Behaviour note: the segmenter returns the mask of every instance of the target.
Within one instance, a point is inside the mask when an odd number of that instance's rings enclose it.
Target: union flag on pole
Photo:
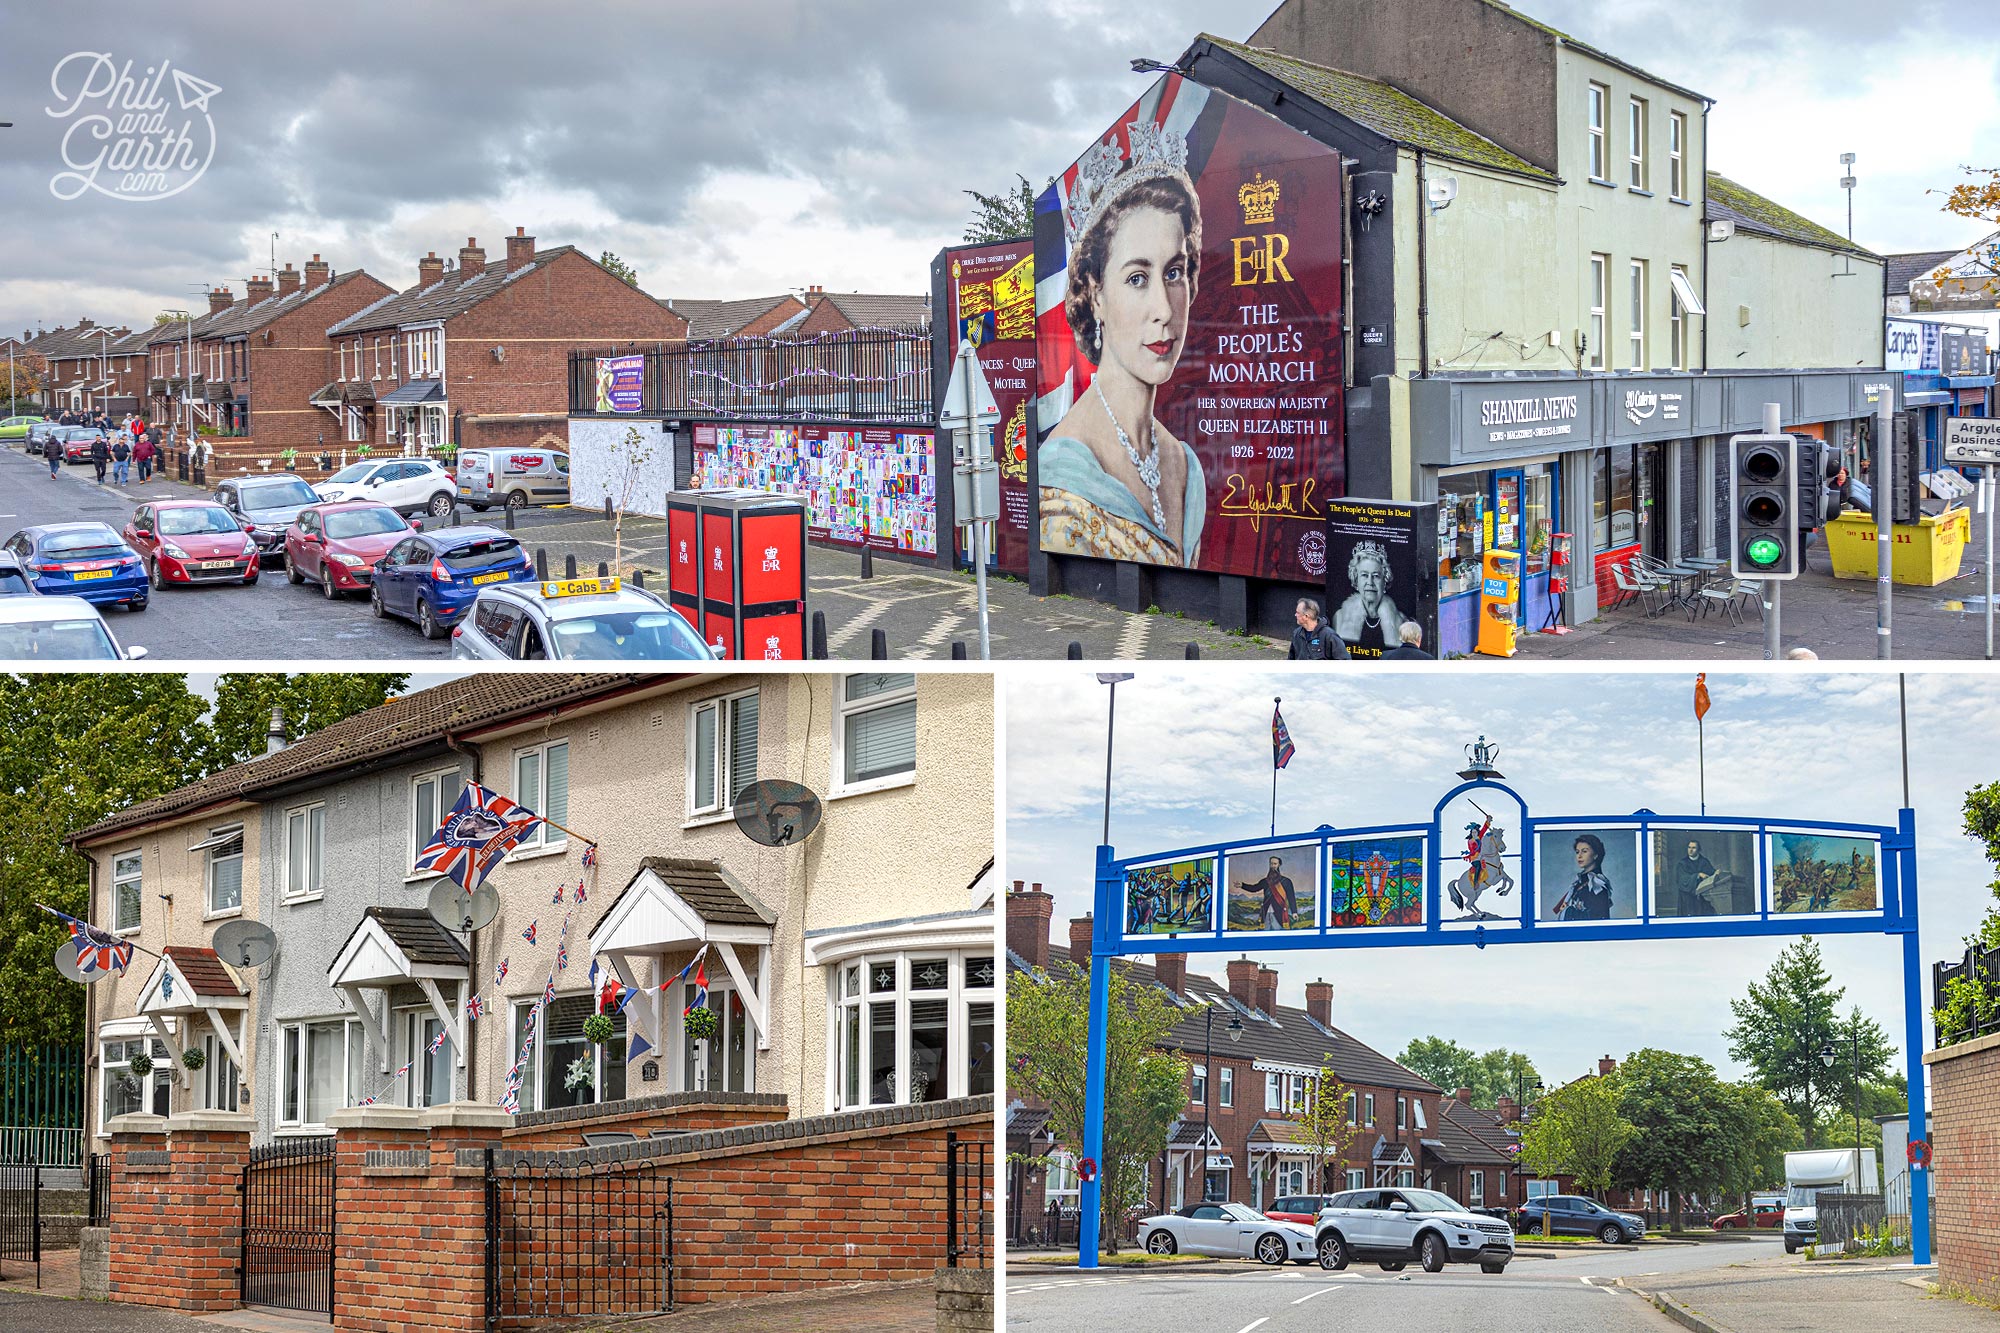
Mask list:
[[[1274,704],[1274,710],[1272,724],[1272,740],[1274,751],[1274,769],[1284,769],[1295,754],[1295,746],[1290,737],[1279,707]]]
[[[468,781],[455,806],[448,812],[437,832],[416,858],[415,869],[447,875],[469,893],[481,884],[493,868],[523,837],[543,821],[541,817],[514,801]]]

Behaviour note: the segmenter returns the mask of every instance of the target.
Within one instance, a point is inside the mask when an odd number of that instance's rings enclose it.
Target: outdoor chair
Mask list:
[[[1743,614],[1740,604],[1739,588],[1735,586],[1707,586],[1699,591],[1701,613],[1704,618],[1711,610],[1720,609],[1736,624],[1742,624]]]
[[[1648,617],[1657,616],[1664,608],[1669,596],[1669,584],[1640,569],[1611,565],[1610,569],[1615,583],[1625,595],[1616,605],[1623,605],[1637,599]]]

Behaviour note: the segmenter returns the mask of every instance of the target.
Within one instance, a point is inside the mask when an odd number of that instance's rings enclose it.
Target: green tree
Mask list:
[[[152,323],[155,328],[168,324],[176,322],[179,317],[175,312],[162,310],[154,315]]]
[[[1584,1190],[1600,1193],[1611,1186],[1619,1153],[1637,1130],[1620,1112],[1619,1074],[1586,1077],[1545,1094],[1522,1134],[1520,1160],[1536,1177],[1547,1178],[1570,1174]]]
[[[638,284],[638,275],[635,269],[614,253],[607,250],[601,253],[599,261],[600,265],[627,284],[636,288]]]
[[[1720,1174],[1714,1182],[1715,1187],[1736,1197],[1746,1207],[1750,1194],[1784,1182],[1783,1155],[1801,1146],[1802,1133],[1798,1123],[1770,1091],[1751,1081],[1723,1084],[1726,1095],[1724,1128],[1720,1136]]]
[[[1969,971],[1949,981],[1933,1014],[1944,1045],[1968,1038],[1974,1031],[1989,1031],[2000,1024],[2000,982],[1980,971]],[[1980,842],[1988,861],[1997,870],[1988,890],[2000,900],[2000,783],[1991,783],[1967,791],[1962,808],[1966,834]],[[1990,951],[2000,949],[2000,907],[1989,907],[1974,934],[1964,939],[1966,950]]]
[[[1617,1156],[1615,1175],[1621,1187],[1662,1189],[1668,1194],[1671,1231],[1682,1231],[1682,1205],[1685,1194],[1719,1186],[1725,1174],[1726,1131],[1734,1126],[1737,1098],[1718,1078],[1712,1066],[1698,1057],[1648,1048],[1632,1054],[1618,1070],[1619,1112],[1637,1130]]]
[[[1132,984],[1118,965],[1110,970],[1105,1111],[1099,1168],[1101,1241],[1107,1252],[1117,1254],[1124,1211],[1143,1199],[1148,1164],[1164,1150],[1170,1125],[1187,1103],[1188,1062],[1161,1047],[1183,1015],[1158,989]],[[1011,974],[1008,987],[1007,1044],[1013,1066],[1010,1081],[1015,1090],[1048,1106],[1054,1139],[1080,1152],[1084,1139],[1090,979],[1084,970],[1062,961],[1037,975]]]
[[[1461,1087],[1470,1089],[1474,1106],[1494,1107],[1501,1093],[1531,1103],[1534,1099],[1533,1086],[1540,1078],[1530,1058],[1502,1047],[1478,1054],[1454,1040],[1431,1036],[1411,1040],[1397,1058],[1398,1062],[1450,1093]]]
[[[266,753],[272,708],[282,708],[288,739],[295,739],[382,703],[403,689],[409,673],[226,673],[217,680],[215,708],[209,725],[213,740],[209,758],[211,771]]]
[[[1324,1059],[1315,1079],[1303,1110],[1288,1117],[1299,1126],[1301,1141],[1314,1150],[1314,1177],[1316,1191],[1328,1188],[1327,1174],[1329,1163],[1343,1158],[1358,1129],[1349,1119],[1347,1110],[1348,1088],[1336,1076],[1329,1060]]]
[[[1017,185],[993,194],[970,190],[962,191],[975,201],[975,212],[963,238],[967,243],[986,244],[1032,236],[1033,231],[1035,190],[1026,177],[1016,174]]]
[[[1849,1033],[1861,1033],[1861,1077],[1864,1082],[1882,1080],[1895,1050],[1882,1027],[1853,1008],[1844,1020],[1836,1012],[1845,988],[1834,985],[1816,940],[1806,937],[1785,948],[1762,980],[1750,982],[1745,997],[1730,1001],[1737,1022],[1727,1031],[1731,1057],[1749,1068],[1757,1082],[1777,1095],[1805,1131],[1810,1149],[1822,1105],[1842,1106],[1852,1099],[1855,1079]],[[1831,1044],[1838,1054],[1830,1069],[1821,1062],[1821,1050]]]
[[[1957,274],[1948,266],[1939,268],[1926,278],[1931,287],[1930,300],[1942,300],[1947,306],[1954,301],[1983,303],[1985,299],[2000,294],[2000,237],[1990,236],[1975,247]],[[1966,165],[1959,168],[1967,179],[1945,191],[1927,191],[1932,194],[1945,194],[1942,211],[1955,216],[1992,225],[2000,225],[2000,168],[1979,168]]]

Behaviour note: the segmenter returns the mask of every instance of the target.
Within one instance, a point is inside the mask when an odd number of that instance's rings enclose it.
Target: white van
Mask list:
[[[483,512],[495,505],[518,508],[534,505],[563,505],[569,503],[569,458],[565,452],[543,448],[486,448],[461,450],[456,461],[457,497],[476,511]]]

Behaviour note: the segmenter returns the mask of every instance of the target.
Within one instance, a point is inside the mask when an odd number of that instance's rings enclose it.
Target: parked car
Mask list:
[[[0,418],[0,440],[25,440],[31,427],[44,421],[44,417],[37,415],[17,415]]]
[[[1398,1272],[1414,1258],[1426,1272],[1440,1272],[1451,1262],[1477,1262],[1485,1274],[1500,1274],[1514,1256],[1514,1234],[1505,1222],[1469,1212],[1441,1191],[1397,1188],[1350,1191],[1334,1196],[1320,1214],[1315,1231],[1316,1254],[1322,1267],[1331,1271],[1343,1270],[1351,1260],[1373,1260],[1385,1271]]]
[[[1636,1242],[1644,1237],[1646,1229],[1644,1220],[1636,1215],[1616,1212],[1587,1197],[1558,1195],[1527,1201],[1520,1209],[1515,1223],[1521,1232],[1541,1232],[1544,1212],[1548,1217],[1552,1234],[1593,1235],[1605,1243],[1623,1243]]]
[[[622,586],[620,579],[593,579],[506,583],[479,589],[470,614],[452,631],[452,657],[471,660],[712,660],[714,653],[691,624],[664,600],[646,590]]]
[[[457,484],[451,472],[435,460],[424,458],[396,458],[384,460],[363,460],[350,464],[313,488],[322,501],[365,499],[385,504],[404,513],[426,512],[442,518],[454,508]]]
[[[520,544],[508,534],[488,527],[466,527],[411,534],[375,564],[371,586],[371,607],[376,615],[413,619],[427,638],[440,639],[468,612],[480,588],[497,583],[531,581],[534,575],[530,560]]]
[[[150,594],[140,556],[116,531],[102,522],[70,522],[23,528],[8,539],[3,549],[17,560],[39,594],[79,597],[94,604],[117,604],[137,612],[145,609]]]
[[[1298,1222],[1309,1226],[1315,1223],[1320,1212],[1332,1196],[1324,1195],[1308,1195],[1304,1196],[1285,1196],[1275,1199],[1264,1215],[1274,1220]]]
[[[57,427],[55,435],[62,442],[65,463],[90,462],[92,445],[101,437],[109,441],[110,432],[102,431],[95,427],[75,426]]]
[[[320,502],[313,488],[297,475],[286,473],[239,477],[223,481],[215,490],[212,498],[230,512],[257,544],[262,559],[284,555],[286,529],[304,507]]]
[[[25,434],[24,443],[27,451],[32,453],[41,451],[41,447],[47,438],[59,430],[66,429],[59,423],[46,418],[31,425]]]
[[[144,647],[121,648],[96,607],[81,598],[66,595],[58,596],[0,598],[0,661],[23,662],[138,660],[148,655]]]
[[[1268,1266],[1280,1266],[1286,1262],[1309,1263],[1314,1256],[1312,1229],[1296,1223],[1273,1221],[1246,1205],[1233,1202],[1205,1202],[1186,1206],[1176,1212],[1142,1219],[1137,1228],[1141,1244],[1151,1254],[1187,1253],[1233,1258],[1253,1258]]]
[[[1755,1199],[1748,1210],[1740,1210],[1717,1217],[1710,1223],[1712,1230],[1745,1229],[1778,1229],[1782,1227],[1785,1204],[1782,1196],[1773,1200]]]
[[[216,503],[205,500],[167,500],[140,505],[124,530],[125,539],[144,559],[152,588],[158,592],[176,584],[232,582],[255,584],[262,564],[258,546],[233,515]]]
[[[529,505],[563,505],[569,503],[569,458],[565,452],[547,449],[513,449],[489,448],[460,451],[456,463],[457,495],[476,511],[484,512],[496,504],[517,509]]]
[[[283,553],[287,578],[294,586],[310,579],[317,583],[324,596],[333,601],[345,592],[365,590],[371,583],[374,564],[414,530],[421,530],[421,520],[408,519],[389,506],[371,501],[345,501],[313,505],[302,509],[284,532]]]
[[[15,553],[0,548],[0,596],[37,595],[39,591],[32,581],[29,569]]]

